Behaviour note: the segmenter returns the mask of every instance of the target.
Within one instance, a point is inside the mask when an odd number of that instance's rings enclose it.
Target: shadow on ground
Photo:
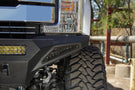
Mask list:
[[[109,83],[107,83],[107,90],[122,90],[124,89],[120,88],[115,87]]]

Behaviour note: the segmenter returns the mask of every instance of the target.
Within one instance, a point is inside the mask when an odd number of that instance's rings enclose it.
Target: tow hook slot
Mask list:
[[[2,72],[2,75],[9,76],[9,64],[1,64],[0,69],[1,74]]]

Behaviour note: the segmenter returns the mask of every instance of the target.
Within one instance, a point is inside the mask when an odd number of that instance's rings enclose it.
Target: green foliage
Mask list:
[[[99,11],[100,11],[98,17],[99,15],[98,19],[101,21],[97,22],[94,22],[94,24],[92,24],[92,29],[95,28],[99,28],[97,29],[101,31],[99,32],[103,32],[99,34],[103,34],[103,33],[106,29],[110,27],[113,28],[126,28],[131,27],[133,23],[133,19],[131,10],[128,10],[119,11],[118,8],[126,8],[128,9],[128,0],[104,0],[103,5]],[[108,16],[109,20],[108,22],[107,20],[107,7],[113,8],[113,11],[111,15]],[[107,21],[108,23],[108,24],[107,26]],[[135,7],[134,8],[135,10]]]
[[[98,31],[93,33],[96,35],[98,34],[99,35],[103,35],[104,34],[104,30],[106,30],[107,21],[106,23],[107,19],[107,17],[103,17],[99,22],[92,23],[92,30],[96,30]]]
[[[110,24],[111,22],[111,27],[113,28],[117,28],[115,27],[120,28],[126,28],[130,27],[133,23],[133,18],[130,17],[129,19],[129,12],[122,11],[120,12],[116,12],[111,15],[111,20]]]
[[[123,7],[125,4],[127,0],[105,0],[104,3],[104,5],[108,5],[108,6],[113,8],[118,7]]]

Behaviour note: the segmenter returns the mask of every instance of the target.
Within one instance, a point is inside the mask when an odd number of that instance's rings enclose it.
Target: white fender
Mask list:
[[[83,5],[84,3],[83,8],[83,27],[82,34],[86,35],[90,35],[90,31],[91,17],[91,12],[90,1],[88,0],[83,0]]]

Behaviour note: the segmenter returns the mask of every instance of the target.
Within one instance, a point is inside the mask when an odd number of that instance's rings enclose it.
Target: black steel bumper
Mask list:
[[[13,45],[17,46],[21,45],[25,46],[26,50],[26,54],[24,55],[0,55],[0,86],[9,86],[13,87],[20,86],[27,86],[32,79],[36,70],[39,68],[40,68],[45,65],[48,65],[55,62],[56,61],[68,56],[76,52],[82,48],[88,45],[88,43],[89,37],[87,36],[43,36],[32,39],[0,39],[0,46],[3,45]],[[7,66],[8,71],[4,72],[2,71],[4,65],[8,65]]]

